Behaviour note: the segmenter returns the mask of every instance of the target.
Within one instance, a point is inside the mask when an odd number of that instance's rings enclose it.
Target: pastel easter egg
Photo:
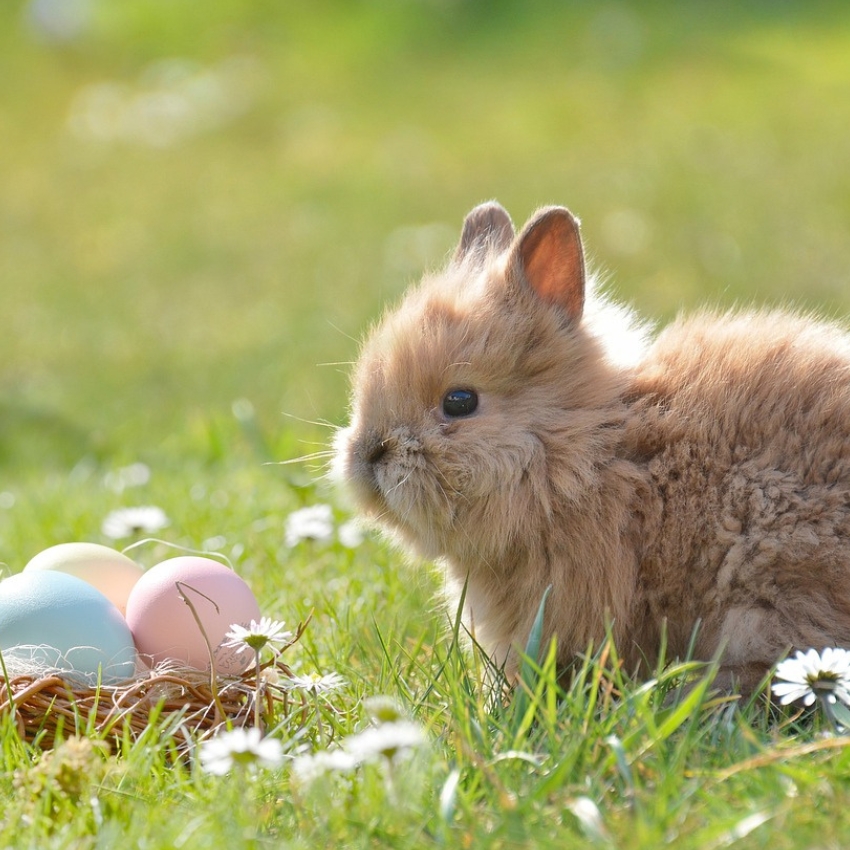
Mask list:
[[[25,567],[24,572],[47,570],[57,571],[73,575],[89,583],[102,593],[124,614],[129,593],[143,573],[142,568],[128,557],[117,551],[106,546],[84,542],[70,542],[56,545],[44,550],[31,559]]]
[[[253,661],[253,654],[222,645],[233,624],[249,626],[252,620],[260,620],[260,608],[247,583],[231,569],[218,561],[196,556],[181,556],[164,561],[145,572],[131,591],[127,602],[126,617],[142,659],[152,665],[169,661],[198,670],[208,670],[210,666],[210,648],[213,652],[216,673],[236,676],[246,671]]]
[[[8,668],[24,671],[54,669],[87,685],[114,684],[133,677],[136,669],[136,652],[132,635],[126,621],[113,603],[102,593],[81,579],[63,572],[48,570],[34,570],[13,575],[0,582],[0,648]]]

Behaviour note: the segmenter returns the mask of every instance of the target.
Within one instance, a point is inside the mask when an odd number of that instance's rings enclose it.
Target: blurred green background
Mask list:
[[[97,463],[210,461],[246,450],[262,458],[290,458],[329,438],[313,421],[344,422],[347,366],[366,327],[422,270],[439,264],[453,244],[466,210],[495,196],[519,224],[542,203],[566,203],[581,217],[592,260],[643,313],[662,320],[695,303],[793,302],[842,316],[850,307],[850,13],[845,2],[522,2],[511,0],[311,0],[307,3],[233,0],[5,0],[0,6],[0,318],[0,490],[34,469],[72,469],[84,457]]]

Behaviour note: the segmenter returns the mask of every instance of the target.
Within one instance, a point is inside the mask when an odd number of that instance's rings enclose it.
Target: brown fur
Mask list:
[[[665,627],[670,655],[684,655],[697,627],[696,656],[707,660],[722,651],[721,680],[746,690],[755,686],[770,666],[792,648],[850,645],[850,340],[832,325],[784,312],[704,313],[674,322],[628,364],[612,353],[624,340],[623,313],[587,291],[577,221],[563,208],[542,209],[516,237],[506,212],[494,203],[470,212],[455,256],[444,273],[426,279],[372,331],[355,372],[352,423],[338,434],[336,465],[362,510],[414,552],[443,564],[456,594],[467,583],[467,621],[486,650],[511,667],[525,642],[546,587],[553,586],[546,610],[546,633],[557,634],[564,666],[591,641],[599,643],[610,619],[621,654],[634,667],[657,656]],[[469,416],[451,417],[442,412],[442,396],[451,389],[476,390],[479,407]]]

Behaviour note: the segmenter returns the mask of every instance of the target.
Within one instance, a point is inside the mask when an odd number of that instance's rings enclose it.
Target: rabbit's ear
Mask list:
[[[464,222],[461,238],[453,257],[455,263],[462,262],[470,257],[480,260],[486,258],[490,252],[501,252],[509,247],[515,235],[514,227],[506,210],[494,200],[475,207],[467,216]]]
[[[564,310],[571,321],[578,321],[582,316],[585,294],[585,266],[578,221],[565,207],[547,207],[537,212],[524,227],[517,239],[507,266],[509,274],[519,272],[539,298]]]

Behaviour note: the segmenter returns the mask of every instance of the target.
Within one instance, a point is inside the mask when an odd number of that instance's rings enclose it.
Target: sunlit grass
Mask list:
[[[612,646],[590,648],[569,684],[558,680],[550,647],[538,646],[541,662],[525,664],[524,683],[513,695],[502,692],[498,677],[451,616],[433,601],[438,582],[373,538],[350,550],[336,538],[284,546],[285,517],[301,506],[335,502],[333,493],[287,478],[286,468],[239,461],[151,469],[148,482],[115,493],[116,476],[91,467],[63,476],[29,478],[0,516],[0,531],[9,570],[17,570],[37,549],[62,540],[83,539],[129,547],[135,540],[111,541],[101,536],[101,519],[117,504],[155,503],[169,515],[170,526],[130,552],[146,566],[174,554],[173,546],[216,551],[228,557],[257,593],[264,614],[292,625],[312,614],[306,633],[286,658],[298,676],[316,677],[335,673],[342,677],[307,716],[271,727],[288,754],[282,768],[259,772],[247,784],[236,776],[206,776],[194,759],[176,761],[167,724],[154,722],[147,737],[109,758],[95,750],[96,769],[85,769],[79,789],[44,791],[40,754],[21,745],[8,723],[2,732],[6,806],[0,834],[16,846],[111,846],[118,835],[155,846],[218,847],[225,838],[234,847],[279,846],[535,846],[584,847],[589,845],[655,848],[669,841],[683,847],[760,846],[768,834],[772,846],[793,848],[815,840],[839,847],[848,823],[846,743],[817,718],[796,718],[792,710],[769,713],[761,703],[740,707],[712,693],[697,664],[661,665],[652,682],[634,682],[620,669]],[[425,732],[428,742],[388,776],[379,760],[340,774],[332,769],[306,785],[292,774],[291,757],[335,747],[368,725],[365,699],[386,694]],[[336,503],[333,522],[337,528],[349,515]],[[236,425],[221,438],[238,445],[240,438]]]

